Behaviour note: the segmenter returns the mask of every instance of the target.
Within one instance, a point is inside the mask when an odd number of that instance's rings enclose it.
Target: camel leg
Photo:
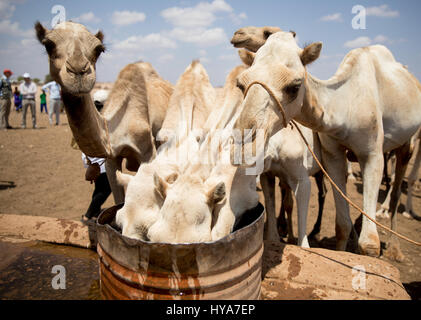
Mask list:
[[[278,232],[281,238],[286,237],[288,234],[288,227],[286,217],[286,202],[287,190],[280,182],[279,187],[280,185],[281,195],[281,204],[279,216],[277,222],[277,223]]]
[[[392,190],[392,186],[391,188],[390,186],[387,192],[387,195],[384,201],[381,206],[381,207],[376,213],[376,217],[379,218],[383,218],[387,219],[390,218],[389,212],[390,206],[390,202]]]
[[[353,172],[352,167],[352,163],[349,161],[347,161],[347,177],[349,181],[356,181],[356,178]]]
[[[264,196],[265,202],[266,218],[265,231],[265,240],[274,241],[279,242],[279,235],[276,226],[276,220],[275,197],[275,178],[273,175],[266,173],[260,175],[260,181],[262,188]]]
[[[384,172],[386,183],[387,196],[382,204],[380,209],[376,212],[376,217],[379,218],[389,219],[390,218],[389,211],[390,205],[390,201],[392,190],[392,184],[394,183],[395,169],[394,171],[396,159],[394,155],[394,151],[393,153],[385,154],[384,155]],[[392,165],[392,169],[391,176],[389,179],[388,175],[387,164],[389,159],[391,159]]]
[[[376,220],[376,207],[380,185],[382,180],[384,162],[383,161],[382,145],[378,143],[377,148],[377,152],[373,152],[366,156],[360,155],[359,159],[363,177],[363,209],[371,219]],[[360,253],[366,255],[378,257],[380,254],[380,242],[376,226],[376,224],[372,222],[365,216],[363,216],[362,228],[358,243]]]
[[[322,142],[322,156],[325,167],[330,176],[342,192],[346,194],[346,178],[347,166],[345,149],[338,144],[335,140],[321,133],[320,137]],[[353,228],[349,213],[349,206],[345,199],[332,187],[336,210],[336,249],[340,251],[345,251],[350,234]]]
[[[322,171],[320,171],[314,176],[315,178],[318,189],[318,215],[317,220],[314,226],[312,231],[309,236],[310,239],[313,239],[317,241],[320,241],[320,235],[322,218],[325,200],[327,192],[327,190],[326,186],[324,182],[324,175]]]
[[[293,227],[292,216],[294,203],[292,191],[290,187],[285,188],[285,196],[282,201],[284,206],[287,217],[287,225],[288,235],[287,242],[290,244],[295,244],[294,230]]]
[[[418,142],[418,148],[414,164],[410,173],[408,177],[408,186],[407,199],[406,210],[404,214],[405,217],[409,218],[411,217],[419,221],[421,220],[421,218],[417,214],[413,212],[412,200],[412,196],[413,188],[418,178],[419,169],[421,165],[421,139],[419,139]]]
[[[410,144],[408,143],[396,150],[396,164],[395,177],[393,185],[390,204],[391,220],[391,228],[393,231],[397,231],[397,210],[401,193],[401,186],[410,158]],[[391,235],[385,249],[384,254],[386,256],[397,261],[401,262],[404,260],[404,256],[400,248],[399,240],[395,235]]]
[[[119,184],[117,178],[117,171],[121,171],[122,169],[122,158],[117,158],[115,159],[107,159],[106,164],[106,172],[114,198],[116,204],[119,204],[124,202],[125,200],[125,196],[124,187]]]
[[[310,178],[306,175],[304,179],[298,181],[298,182],[294,189],[295,191],[295,195],[297,204],[298,224],[298,245],[305,248],[309,248],[309,245],[306,233],[307,221],[308,209],[311,191],[311,185]]]

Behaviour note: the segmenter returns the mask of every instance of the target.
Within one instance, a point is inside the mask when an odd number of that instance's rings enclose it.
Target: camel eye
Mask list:
[[[237,78],[237,84],[236,84],[239,89],[244,93],[245,89],[244,85],[240,83],[240,82]]]
[[[296,83],[291,85],[290,85],[285,88],[284,90],[287,95],[293,100],[296,98],[301,87],[301,83]]]

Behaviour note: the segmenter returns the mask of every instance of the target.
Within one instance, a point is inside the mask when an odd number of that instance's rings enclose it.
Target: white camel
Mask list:
[[[335,76],[326,81],[316,79],[307,72],[305,66],[319,58],[322,43],[314,43],[303,49],[299,48],[291,32],[279,32],[272,35],[257,52],[253,65],[239,77],[239,86],[245,90],[253,81],[260,81],[271,87],[285,110],[286,122],[294,118],[304,125],[318,132],[321,140],[323,160],[330,175],[342,191],[346,191],[346,149],[355,153],[362,169],[364,192],[363,210],[375,220],[376,205],[383,169],[383,153],[397,148],[397,168],[391,203],[392,221],[392,229],[396,230],[396,212],[402,179],[406,168],[410,137],[415,134],[421,123],[421,84],[408,70],[395,60],[392,54],[383,46],[374,46],[353,50],[344,59]],[[266,89],[260,85],[254,85],[249,89],[241,115],[235,125],[238,129],[262,128],[269,137],[282,127],[282,112]],[[337,249],[344,251],[352,228],[352,222],[349,215],[349,205],[335,189]],[[360,253],[376,256],[380,255],[380,242],[375,224],[364,216],[362,229],[358,242]],[[391,236],[387,246],[388,254],[398,260],[404,259],[396,236]],[[267,120],[278,118],[276,123]]]
[[[198,148],[197,133],[205,124],[212,107],[216,104],[216,94],[209,81],[206,71],[199,62],[194,61],[185,71],[178,81],[170,100],[167,114],[161,130],[158,135],[158,140],[163,144],[159,147],[157,156],[151,162],[142,164],[134,177],[120,173],[118,178],[120,183],[127,186],[125,204],[116,214],[116,224],[122,228],[122,234],[131,238],[146,240],[152,240],[148,234],[149,230],[159,219],[160,210],[164,203],[169,186],[175,182],[184,171],[190,155],[195,153]]]
[[[414,163],[411,171],[408,176],[408,180],[407,201],[403,215],[405,218],[412,219],[421,220],[421,219],[413,210],[412,201],[412,197],[413,189],[418,178],[419,171],[421,164],[421,128],[411,139],[410,143],[412,152],[411,153],[414,159]],[[391,201],[392,188],[389,186],[386,197],[380,208],[376,213],[376,217],[379,218],[390,219],[389,209],[390,211],[390,199]],[[393,186],[395,179],[395,175],[394,164],[396,163],[396,159],[393,155],[391,159],[392,163],[391,183]],[[387,166],[387,156],[384,164]],[[388,179],[387,175],[385,179]]]

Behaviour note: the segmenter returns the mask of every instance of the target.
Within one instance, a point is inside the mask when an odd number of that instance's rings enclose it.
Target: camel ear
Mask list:
[[[157,191],[162,197],[164,199],[166,198],[168,186],[168,183],[164,181],[161,177],[159,177],[157,173],[154,173],[154,184]]]
[[[304,66],[309,64],[313,62],[319,58],[321,51],[322,47],[322,43],[320,42],[316,42],[305,47],[301,55],[301,60]]]
[[[220,202],[224,199],[226,195],[226,191],[225,184],[224,182],[221,182],[211,189],[208,193],[208,203],[212,205],[216,204]]]
[[[239,55],[241,59],[245,65],[250,66],[253,64],[255,57],[255,53],[252,52],[245,49],[240,49],[238,52]]]
[[[133,177],[132,175],[122,173],[122,172],[117,170],[116,173],[117,182],[124,187],[125,190],[127,190],[128,184],[132,181]]]
[[[48,33],[48,29],[47,29],[38,21],[37,21],[34,26],[38,40],[42,43],[45,38],[46,34]]]
[[[100,43],[103,43],[104,37],[104,35],[102,31],[98,31],[96,35],[94,36],[97,38],[102,42]]]

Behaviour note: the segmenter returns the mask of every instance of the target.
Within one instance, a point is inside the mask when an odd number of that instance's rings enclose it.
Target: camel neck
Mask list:
[[[331,90],[334,90],[332,85],[327,86],[323,82],[316,79],[308,73],[305,80],[305,95],[301,113],[294,118],[303,125],[317,132],[328,132],[334,129],[335,123],[334,119],[335,113],[328,109],[330,97],[332,93]]]
[[[64,105],[72,133],[80,149],[88,156],[105,158],[110,157],[110,151],[108,147],[107,134],[105,126],[106,125],[101,114],[96,109],[89,93],[77,96],[71,94],[63,90],[62,95]]]

